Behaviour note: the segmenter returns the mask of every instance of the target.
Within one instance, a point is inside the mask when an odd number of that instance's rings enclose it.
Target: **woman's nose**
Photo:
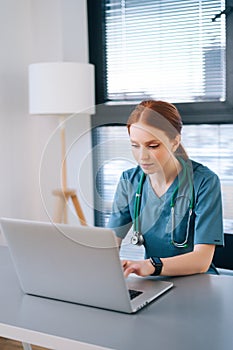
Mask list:
[[[143,147],[140,149],[140,159],[142,160],[150,158],[149,157],[149,152],[147,148]]]

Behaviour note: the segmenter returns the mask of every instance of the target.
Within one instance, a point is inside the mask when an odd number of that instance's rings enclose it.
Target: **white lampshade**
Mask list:
[[[68,115],[76,113],[95,114],[94,66],[91,64],[71,62],[50,62],[48,63],[37,63],[29,65],[29,110],[30,114],[57,115]]]

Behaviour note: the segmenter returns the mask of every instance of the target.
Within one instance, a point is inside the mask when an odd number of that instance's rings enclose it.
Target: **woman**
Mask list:
[[[182,123],[180,115],[175,106],[163,101],[150,100],[141,102],[130,115],[127,124],[133,155],[139,166],[123,172],[114,198],[113,209],[108,226],[115,230],[120,245],[133,223],[134,227],[134,233],[132,239],[132,244],[143,244],[145,248],[145,259],[138,261],[122,260],[125,277],[132,273],[142,276],[155,275],[186,275],[209,272],[216,273],[212,261],[216,245],[223,245],[222,203],[221,198],[220,182],[216,174],[201,164],[190,160],[181,144],[181,135]]]

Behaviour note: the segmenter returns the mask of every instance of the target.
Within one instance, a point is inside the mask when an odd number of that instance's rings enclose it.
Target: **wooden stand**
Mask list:
[[[68,219],[67,218],[67,206],[69,199],[71,199],[77,215],[82,225],[87,225],[86,220],[79,201],[77,197],[76,192],[75,190],[67,190],[63,192],[62,190],[54,190],[53,193],[57,198],[57,205],[55,211],[54,222],[61,223],[67,223]]]
[[[82,225],[87,225],[84,214],[83,212],[75,190],[67,188],[67,180],[66,157],[66,150],[65,133],[65,129],[64,124],[65,120],[64,117],[61,117],[59,127],[60,125],[61,139],[61,144],[62,160],[61,165],[62,189],[58,190],[54,190],[53,193],[57,198],[57,203],[56,207],[55,212],[54,222],[61,223],[61,222],[66,223],[68,222],[67,213],[67,205],[70,198],[71,198],[73,204],[78,217]]]

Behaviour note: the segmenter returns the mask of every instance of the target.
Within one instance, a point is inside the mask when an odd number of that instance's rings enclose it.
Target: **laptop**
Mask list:
[[[1,227],[6,240],[21,287],[24,293],[37,296],[49,298],[127,313],[134,313],[167,291],[173,286],[172,282],[161,280],[155,277],[144,278],[136,276],[125,279],[119,255],[119,250],[114,232],[110,229],[106,228],[70,225],[5,218],[1,218]]]

